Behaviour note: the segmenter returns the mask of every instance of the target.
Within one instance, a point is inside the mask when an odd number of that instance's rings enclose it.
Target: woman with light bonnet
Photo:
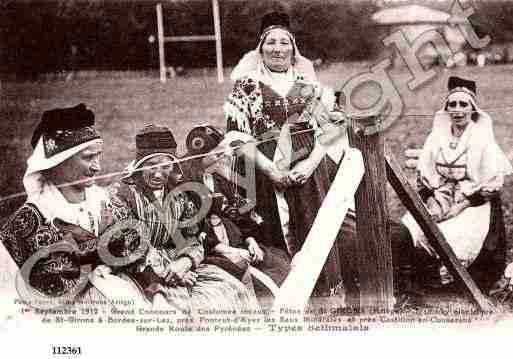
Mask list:
[[[482,289],[488,290],[504,271],[505,261],[505,231],[500,199],[500,191],[503,185],[505,176],[513,172],[511,164],[497,143],[494,135],[492,118],[477,106],[475,82],[457,77],[450,77],[448,81],[448,94],[441,109],[435,114],[432,129],[425,143],[419,158],[418,171],[419,192],[427,207],[459,260],[465,265]],[[409,228],[416,246],[423,248],[434,254],[422,231],[409,212],[403,219],[403,223]],[[447,282],[451,280],[445,268],[441,266],[441,273]]]

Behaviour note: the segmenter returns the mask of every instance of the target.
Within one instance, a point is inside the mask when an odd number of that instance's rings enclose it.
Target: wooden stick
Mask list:
[[[159,53],[159,57],[160,79],[161,83],[166,83],[165,55],[164,46],[164,33],[163,24],[162,9],[162,5],[163,4],[159,3],[156,5],[157,21],[158,45]]]
[[[217,71],[218,83],[224,83],[223,64],[222,46],[221,35],[221,27],[218,0],[212,0],[213,11],[214,23],[215,36],[216,46],[216,53]]]
[[[168,36],[164,37],[164,41],[167,42],[184,42],[203,41],[212,41],[216,40],[216,39],[215,35],[191,35],[189,36]]]
[[[215,35],[200,35],[178,36],[164,36],[164,31],[162,10],[162,6],[160,3],[156,5],[157,19],[157,29],[158,37],[159,55],[160,81],[164,84],[166,81],[166,77],[165,51],[164,46],[165,42],[184,42],[207,41],[216,41],[216,62],[218,83],[224,83],[222,47],[221,36],[221,28],[219,8],[218,0],[212,0],[214,25]]]
[[[354,126],[348,130],[350,145],[362,151],[365,167],[365,174],[355,197],[357,217],[358,249],[356,254],[358,258],[358,268],[360,288],[360,307],[361,311],[376,309],[383,309],[392,310],[394,301],[393,290],[393,269],[386,192],[386,173],[384,157],[384,138],[380,132],[368,136],[360,129],[357,134],[354,129],[362,124],[355,120]],[[367,118],[364,122],[374,123],[372,119]]]
[[[301,249],[294,257],[291,264],[291,269],[275,298],[273,305],[276,314],[287,308],[301,311],[305,308],[332,247],[345,217],[364,172],[363,160],[360,152],[355,149],[348,149],[343,158],[333,182],[316,216],[313,224]]]
[[[450,272],[456,280],[463,284],[463,287],[480,309],[484,311],[490,311],[494,309],[491,304],[481,292],[466,270],[459,261],[440,230],[433,220],[422,202],[421,198],[409,183],[398,162],[390,151],[386,151],[387,176],[388,180],[405,206],[412,215],[424,232],[431,245]]]

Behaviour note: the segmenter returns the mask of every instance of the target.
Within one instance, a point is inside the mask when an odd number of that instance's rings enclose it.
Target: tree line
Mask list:
[[[157,31],[155,5],[158,1],[149,0],[127,1],[72,0],[32,1],[10,1],[0,7],[0,72],[30,76],[45,72],[91,69],[104,70],[137,70],[158,68],[157,43],[149,41],[151,35],[156,36]],[[291,16],[293,29],[302,53],[309,58],[330,61],[369,59],[378,55],[382,46],[379,41],[384,30],[371,23],[371,15],[379,9],[374,1],[334,1],[220,0],[223,47],[225,65],[234,65],[243,53],[256,46],[261,16],[269,10],[286,10]],[[164,8],[164,24],[166,35],[213,34],[212,10],[210,0],[193,0],[189,1],[162,1]],[[513,38],[513,4],[506,2],[482,3],[474,19],[484,31],[490,34],[494,40],[509,41]],[[211,42],[197,43],[178,43],[166,44],[166,56],[168,64],[173,66],[196,67],[215,66],[215,45]]]

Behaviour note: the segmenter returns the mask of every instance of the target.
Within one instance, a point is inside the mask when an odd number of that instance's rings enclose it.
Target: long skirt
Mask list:
[[[480,206],[472,207],[468,208],[458,215],[445,221],[438,223],[438,226],[458,259],[463,263],[468,265],[472,263],[478,255],[482,247],[489,229],[491,208],[490,203],[488,202]],[[427,243],[424,233],[411,214],[408,212],[402,219],[403,224],[407,226],[415,242]]]
[[[440,229],[459,260],[468,268],[469,272],[481,290],[487,292],[490,288],[502,275],[506,264],[506,235],[501,200],[499,196],[491,201],[480,206],[467,208],[460,215],[438,224]],[[409,213],[403,217],[403,221],[414,238],[425,240],[423,232]]]
[[[198,313],[199,310],[232,310],[239,311],[243,309],[258,309],[259,306],[253,291],[236,278],[217,266],[209,264],[202,264],[193,270],[198,274],[197,281],[194,286],[170,285],[160,285],[160,292],[166,301],[165,305],[183,311],[190,311],[193,315]]]
[[[412,281],[418,269],[416,264],[420,262],[425,263],[427,255],[423,253],[418,253],[413,246],[411,237],[407,228],[400,223],[389,220],[392,257],[394,284],[394,294],[397,295],[411,291]],[[341,261],[344,291],[345,290],[346,305],[352,307],[358,307],[360,299],[359,297],[358,272],[358,239],[356,229],[356,219],[352,216],[346,216],[340,231],[339,254]]]
[[[318,211],[328,191],[337,169],[337,165],[326,155],[309,179],[303,184],[289,187],[283,194],[288,209],[288,235],[284,235],[283,216],[278,207],[283,205],[277,201],[276,189],[271,181],[262,173],[257,170],[256,175],[256,195],[257,201],[256,210],[263,218],[262,230],[264,239],[263,244],[269,246],[283,249],[292,257],[300,250],[312,226]],[[333,291],[342,280],[338,243],[335,243],[328,257],[315,289],[315,294],[325,294]],[[292,161],[291,168],[299,161],[307,157],[314,148],[315,140],[311,132],[296,133],[292,132],[292,147],[295,154],[303,154]],[[271,141],[260,144],[258,148],[267,158],[274,159],[276,148],[276,142]],[[282,221],[280,221],[280,215],[282,215]]]

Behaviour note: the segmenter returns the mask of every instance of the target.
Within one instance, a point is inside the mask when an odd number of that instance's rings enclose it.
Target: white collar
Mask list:
[[[36,194],[32,194],[26,201],[33,204],[39,209],[44,218],[51,223],[56,217],[69,223],[77,223],[76,213],[74,210],[75,206],[67,201],[58,188],[53,184],[45,181],[41,187],[41,191]],[[101,213],[102,201],[108,206],[109,200],[107,194],[103,189],[95,185],[85,188],[85,200],[82,205],[92,215],[94,222],[94,233],[98,235]],[[90,228],[83,228],[89,231]]]

